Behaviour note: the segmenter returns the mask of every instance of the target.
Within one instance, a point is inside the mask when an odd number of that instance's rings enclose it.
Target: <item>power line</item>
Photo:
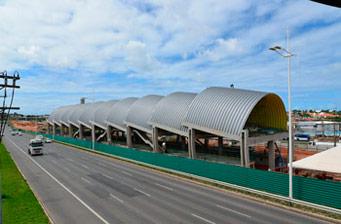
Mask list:
[[[12,75],[8,75],[7,71],[2,71],[4,72],[0,72],[0,90],[2,93],[0,96],[3,100],[2,104],[0,107],[0,117],[1,121],[0,128],[0,141],[1,143],[5,128],[9,118],[10,112],[12,110],[18,110],[21,108],[17,107],[12,107],[14,98],[15,90],[21,87],[16,84],[16,83],[19,79],[20,81],[20,76],[18,72],[16,70]],[[10,91],[11,95],[8,95],[8,91]]]

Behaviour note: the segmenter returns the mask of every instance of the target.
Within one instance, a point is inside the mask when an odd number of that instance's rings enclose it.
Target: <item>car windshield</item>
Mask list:
[[[34,142],[36,143],[31,143],[31,146],[34,147],[40,147],[44,145],[40,142]]]

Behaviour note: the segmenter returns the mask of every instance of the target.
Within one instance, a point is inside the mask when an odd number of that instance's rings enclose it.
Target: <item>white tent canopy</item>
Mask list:
[[[293,162],[293,168],[302,169],[321,171],[335,173],[341,173],[341,146],[337,146],[337,147],[332,148],[322,152],[318,153],[306,158]]]

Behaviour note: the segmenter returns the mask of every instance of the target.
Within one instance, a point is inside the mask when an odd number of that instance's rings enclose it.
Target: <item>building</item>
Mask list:
[[[197,152],[206,153],[215,152],[217,156],[222,155],[232,149],[225,142],[232,142],[238,149],[239,162],[241,166],[250,167],[250,161],[249,151],[250,146],[262,143],[268,143],[269,149],[269,167],[274,170],[275,152],[274,142],[287,137],[287,117],[284,105],[280,97],[273,93],[255,91],[231,88],[215,87],[210,87],[197,94],[193,93],[178,92],[172,93],[166,96],[150,95],[139,98],[127,98],[120,100],[73,105],[58,108],[52,112],[48,119],[49,132],[55,135],[60,135],[90,140],[94,143],[101,141],[112,145],[113,139],[120,143],[125,142],[128,147],[138,147],[142,146],[156,152],[165,152],[166,143],[172,145],[177,149],[186,150],[188,158],[197,158]],[[212,140],[217,141],[217,147],[211,145]]]

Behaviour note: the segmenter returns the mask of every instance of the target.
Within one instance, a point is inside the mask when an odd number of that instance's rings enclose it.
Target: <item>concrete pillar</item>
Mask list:
[[[84,137],[84,129],[83,125],[79,124],[79,139],[83,139]]]
[[[241,133],[240,148],[241,162],[241,166],[245,167],[249,167],[250,165],[249,157],[248,140],[248,132],[247,130],[243,130]]]
[[[275,168],[275,152],[274,141],[269,141],[267,145],[268,145],[268,165],[270,170],[274,170]]]
[[[218,154],[221,155],[222,155],[223,151],[223,137],[218,137]]]
[[[127,145],[129,148],[133,147],[132,136],[132,128],[128,126],[127,127],[126,137],[127,141]]]
[[[63,124],[61,125],[62,131],[62,135],[65,136],[69,136],[68,129],[69,128],[65,125]]]
[[[112,144],[112,127],[108,125],[107,128],[106,132],[107,136],[107,140],[108,144]]]
[[[56,127],[55,123],[53,123],[52,127],[52,131],[53,139],[56,134]]]
[[[70,123],[68,127],[68,131],[69,137],[71,137],[72,139],[73,135],[73,129],[71,124]]]
[[[153,127],[152,131],[152,135],[153,151],[155,152],[159,152],[158,136],[158,129],[157,127]]]
[[[96,131],[95,125],[91,125],[91,133],[92,139],[91,137],[92,141],[92,148],[94,151],[95,147],[95,144],[96,140],[95,129]]]
[[[195,129],[189,129],[189,137],[188,141],[189,149],[189,157],[193,159],[197,158],[196,157],[196,147],[195,143],[196,137]]]

